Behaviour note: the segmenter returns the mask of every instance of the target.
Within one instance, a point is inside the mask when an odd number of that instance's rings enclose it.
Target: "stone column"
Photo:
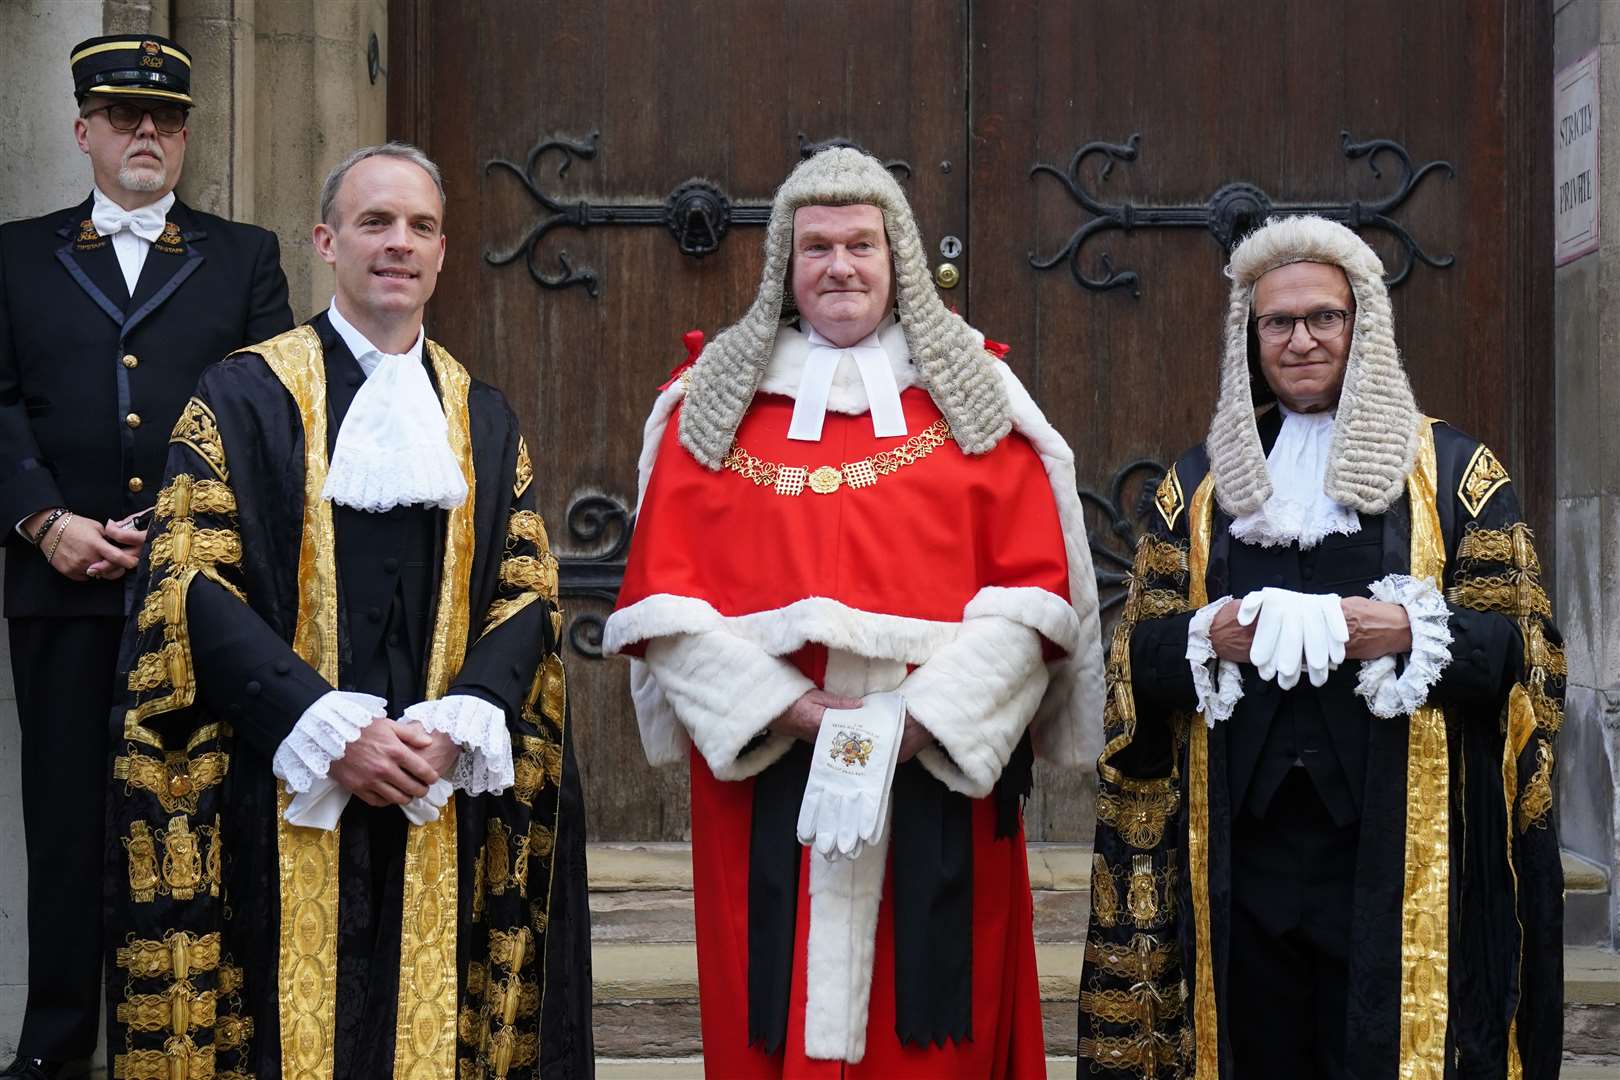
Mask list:
[[[195,208],[235,220],[254,221],[255,45],[254,18],[255,0],[174,0],[173,37],[194,55],[193,96],[197,103],[190,117],[191,132],[185,169],[179,189],[180,197]]]
[[[0,39],[7,43],[7,79],[13,87],[30,87],[29,92],[0,94],[0,221],[35,216],[80,202],[88,193],[92,182],[89,164],[74,142],[73,125],[77,112],[69,66],[71,45],[103,32],[103,6],[100,2],[67,4],[48,0],[8,0],[0,5]],[[26,1001],[27,959],[25,889],[27,883],[18,768],[19,730],[4,622],[0,620],[0,909],[11,916],[0,921],[0,1066],[12,1059]]]
[[[1556,455],[1557,533],[1561,543],[1555,592],[1557,615],[1565,636],[1569,670],[1566,716],[1559,738],[1560,836],[1566,849],[1608,870],[1608,897],[1570,892],[1567,907],[1567,935],[1571,941],[1620,943],[1620,892],[1614,885],[1620,854],[1616,825],[1620,770],[1620,427],[1620,304],[1614,302],[1620,283],[1620,9],[1598,0],[1567,0],[1555,7],[1554,68],[1560,71],[1594,48],[1600,55],[1599,121],[1600,248],[1557,269],[1555,279]]]
[[[386,136],[386,77],[380,71],[373,83],[367,64],[369,38],[375,33],[380,57],[387,57],[387,10],[385,0],[280,0],[259,6],[257,29],[256,211],[258,221],[280,236],[295,318],[302,319],[326,307],[332,294],[331,273],[314,253],[309,234],[318,217],[319,187],[327,172],[353,148],[383,141]]]

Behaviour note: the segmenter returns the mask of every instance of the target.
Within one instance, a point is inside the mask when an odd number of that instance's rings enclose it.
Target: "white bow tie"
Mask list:
[[[890,358],[875,334],[847,348],[835,346],[812,328],[809,333],[810,346],[803,370],[788,434],[791,440],[820,441],[832,384],[841,359],[847,353],[854,361],[866,391],[875,437],[905,436],[907,428]]]
[[[98,233],[103,236],[112,236],[126,229],[149,242],[155,242],[162,233],[166,223],[165,212],[154,203],[132,211],[126,210],[110,202],[103,202],[98,199],[92,211],[91,220]]]

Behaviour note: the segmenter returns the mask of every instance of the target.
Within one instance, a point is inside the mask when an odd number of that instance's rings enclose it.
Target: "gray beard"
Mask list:
[[[119,184],[128,191],[146,193],[162,189],[166,181],[165,171],[122,166],[118,174]]]

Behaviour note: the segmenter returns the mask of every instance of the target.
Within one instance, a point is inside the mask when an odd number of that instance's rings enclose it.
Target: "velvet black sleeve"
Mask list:
[[[192,582],[187,597],[187,612],[191,630],[193,659],[199,699],[208,710],[228,719],[235,731],[266,757],[272,756],[307,708],[333,687],[251,609],[211,579],[201,578]]]
[[[1174,615],[1144,620],[1137,624],[1131,634],[1132,685],[1138,705],[1166,711],[1190,711],[1196,708],[1197,700],[1186,650],[1192,612],[1183,612]]]
[[[509,716],[517,715],[533,680],[537,657],[553,650],[549,639],[551,605],[545,603],[531,603],[479,638],[469,650],[464,663],[448,693],[473,695],[505,709]]]
[[[12,317],[5,280],[5,256],[0,248],[0,534],[0,543],[11,543],[20,539],[14,525],[41,509],[63,505],[62,496],[54,477],[38,446],[27,414],[10,324]]]

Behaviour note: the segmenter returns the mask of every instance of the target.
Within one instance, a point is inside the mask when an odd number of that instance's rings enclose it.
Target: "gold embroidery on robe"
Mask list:
[[[1116,794],[1107,792],[1099,793],[1096,809],[1097,817],[1115,828],[1128,843],[1139,849],[1149,849],[1157,846],[1162,839],[1166,825],[1180,807],[1180,795],[1168,780],[1137,782]]]
[[[1168,530],[1173,531],[1182,511],[1185,506],[1185,499],[1176,468],[1173,464],[1161,481],[1155,493],[1155,505]]]
[[[1133,865],[1127,893],[1126,907],[1138,927],[1149,928],[1157,925],[1159,912],[1157,884],[1151,855],[1135,855],[1133,859]]]
[[[215,416],[210,407],[193,395],[183,409],[170,436],[170,443],[178,443],[188,446],[204,460],[220,480],[228,482],[229,476],[223,444]]]
[[[129,887],[132,899],[138,903],[153,903],[160,880],[159,876],[155,842],[146,821],[137,820],[132,822],[130,835],[122,840],[127,853]]]
[[[1479,444],[1464,472],[1457,491],[1458,499],[1475,519],[1494,494],[1510,481],[1508,473],[1492,451],[1483,444]]]
[[[521,435],[519,440],[517,461],[515,471],[513,490],[514,499],[522,496],[533,481],[534,470],[525,439]]]
[[[1545,828],[1552,804],[1551,779],[1554,761],[1552,749],[1548,743],[1541,741],[1536,750],[1536,769],[1520,797],[1518,809],[1518,830],[1522,834],[1532,827]]]

